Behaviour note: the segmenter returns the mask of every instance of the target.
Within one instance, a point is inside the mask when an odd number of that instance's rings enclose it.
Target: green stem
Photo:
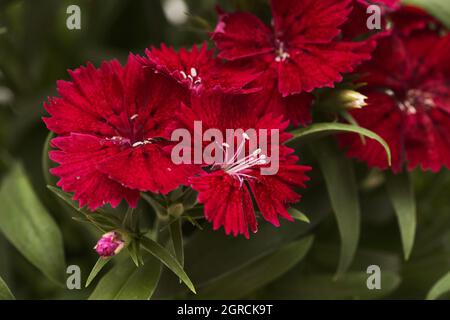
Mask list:
[[[152,232],[151,238],[156,242],[158,241],[159,234],[159,230],[161,222],[161,220],[157,215],[155,221],[155,223],[154,221]]]

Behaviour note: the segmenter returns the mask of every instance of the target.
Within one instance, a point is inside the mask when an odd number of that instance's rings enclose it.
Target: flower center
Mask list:
[[[151,138],[144,138],[143,135],[142,130],[137,130],[135,127],[135,123],[139,116],[138,114],[133,114],[129,119],[130,123],[130,127],[128,131],[128,129],[120,135],[114,136],[110,138],[105,138],[101,141],[103,143],[121,146],[130,146],[133,148],[152,143],[155,141]]]
[[[404,112],[408,114],[415,114],[419,111],[426,111],[436,107],[433,97],[432,93],[422,91],[418,89],[412,89],[407,92],[404,101],[399,103],[399,108]]]
[[[267,155],[262,154],[262,150],[258,148],[249,155],[242,157],[241,156],[242,151],[245,150],[246,142],[250,140],[249,136],[244,132],[243,138],[235,153],[233,154],[230,153],[230,145],[226,143],[222,143],[222,148],[224,152],[224,162],[219,164],[215,164],[215,166],[219,166],[225,172],[234,178],[240,181],[242,187],[244,180],[250,178],[254,178],[254,177],[245,173],[245,170],[249,169],[255,166],[268,164]]]
[[[276,49],[275,54],[276,52],[276,56],[275,61],[278,62],[283,62],[287,59],[291,57],[290,56],[286,49],[285,43],[279,40],[276,40],[275,43]]]
[[[123,136],[114,136],[112,137],[103,139],[103,142],[121,146],[126,145],[130,146],[134,148],[144,145],[153,143],[153,139],[146,139],[139,141],[132,142],[130,139],[122,137]]]
[[[201,84],[202,83],[202,79],[200,78],[196,69],[191,67],[190,72],[188,75],[185,71],[180,71],[180,73],[184,80],[189,80],[191,84],[191,86],[197,86]]]

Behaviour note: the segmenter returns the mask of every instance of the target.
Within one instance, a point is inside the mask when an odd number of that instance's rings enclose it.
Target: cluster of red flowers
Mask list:
[[[393,29],[376,33],[368,32],[366,25],[368,0],[271,0],[272,22],[270,27],[249,12],[226,13],[219,10],[219,21],[211,37],[219,52],[208,49],[207,44],[177,51],[164,45],[147,50],[144,57],[130,54],[125,67],[115,60],[103,63],[98,70],[90,64],[70,72],[71,81],[59,81],[57,85],[59,96],[51,99],[44,105],[50,116],[44,120],[48,128],[59,136],[52,140],[51,159],[60,165],[50,171],[60,178],[58,185],[65,191],[73,193],[80,206],[94,210],[106,204],[116,207],[123,199],[132,207],[136,206],[141,192],[166,194],[183,185],[199,191],[198,202],[204,205],[205,216],[217,229],[223,226],[227,234],[250,236],[248,231],[257,232],[255,205],[264,219],[278,227],[280,217],[291,220],[287,207],[299,201],[301,197],[292,189],[306,186],[308,167],[299,165],[293,149],[280,145],[279,173],[270,177],[261,175],[258,169],[265,164],[257,161],[211,167],[199,165],[175,165],[170,158],[173,144],[170,140],[172,130],[180,126],[191,128],[194,121],[202,121],[204,127],[220,129],[279,129],[281,143],[291,138],[286,130],[289,125],[306,125],[310,123],[315,89],[333,86],[342,81],[344,73],[357,72],[368,85],[362,90],[368,98],[368,107],[352,112],[359,124],[376,132],[387,141],[393,152],[393,168],[397,173],[406,165],[411,169],[417,165],[436,171],[444,165],[450,168],[450,89],[450,70],[448,62],[450,38],[439,33],[441,26],[421,10],[409,7],[401,8],[397,0],[371,1],[383,6],[384,18],[392,21]],[[340,143],[350,156],[364,160],[371,166],[387,168],[387,159],[381,148],[368,140],[365,146],[357,136],[341,136]]]

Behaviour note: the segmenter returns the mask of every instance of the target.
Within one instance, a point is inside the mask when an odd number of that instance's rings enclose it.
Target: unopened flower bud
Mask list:
[[[184,213],[184,209],[183,204],[179,203],[175,204],[172,204],[168,209],[168,214],[173,217],[178,218]]]
[[[352,90],[342,90],[340,94],[340,98],[341,98],[343,103],[346,107],[348,109],[359,109],[367,105],[366,101],[367,97],[356,91]]]
[[[104,258],[111,257],[116,255],[124,248],[125,243],[119,233],[115,232],[110,232],[103,235],[97,243],[94,248],[99,255]]]
[[[338,90],[333,90],[325,95],[319,102],[319,106],[322,110],[331,111],[340,111],[345,110],[360,109],[368,104],[366,102],[367,97],[360,93],[354,90],[348,89],[336,89]]]

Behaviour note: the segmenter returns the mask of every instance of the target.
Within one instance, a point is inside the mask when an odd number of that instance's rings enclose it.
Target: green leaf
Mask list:
[[[158,284],[161,270],[161,264],[156,259],[147,254],[144,258],[145,265],[138,267],[127,257],[125,257],[116,265],[101,279],[89,298],[91,300],[147,300],[151,298]]]
[[[410,181],[409,173],[396,174],[388,174],[387,181],[387,187],[390,198],[396,214],[400,229],[405,259],[408,260],[412,251],[413,247],[417,223],[416,218],[416,205],[413,187]]]
[[[15,300],[15,298],[6,284],[0,276],[0,300]]]
[[[385,140],[375,133],[371,131],[361,127],[349,124],[337,123],[317,123],[310,126],[292,131],[293,138],[287,142],[288,144],[301,143],[311,141],[311,140],[331,135],[338,133],[355,133],[372,139],[377,141],[382,145],[386,152],[389,164],[391,163],[391,152],[389,147]]]
[[[359,198],[356,179],[351,161],[344,157],[340,151],[335,147],[325,141],[320,141],[314,144],[314,152],[324,176],[332,206],[335,213],[336,218],[341,238],[341,252],[336,277],[340,276],[347,271],[353,260],[358,244],[360,233],[360,209]]]
[[[182,266],[184,266],[184,249],[183,240],[182,227],[182,223],[180,219],[177,219],[177,220],[170,224],[169,230],[170,230],[171,239],[175,255],[178,261],[181,265]]]
[[[450,292],[450,272],[443,277],[439,280],[436,283],[427,294],[427,300],[435,300],[442,296],[443,295]]]
[[[57,187],[52,186],[47,184],[47,188],[51,191],[59,198],[62,200],[72,208],[81,213],[83,213],[83,215],[87,215],[91,213],[91,212],[82,208],[79,208],[78,204],[76,201],[72,200],[72,196],[70,194],[63,191]]]
[[[163,216],[168,216],[167,209],[162,206],[159,202],[154,199],[153,198],[153,197],[146,193],[141,193],[141,197],[154,209],[157,214]]]
[[[133,261],[138,268],[141,264],[143,264],[142,254],[141,253],[140,240],[138,239],[136,239],[131,241],[127,248],[130,255]]]
[[[343,119],[344,119],[350,124],[357,127],[360,127],[356,119],[347,111],[342,111],[340,114]],[[366,139],[364,135],[360,134],[359,134],[361,141],[362,144],[366,144]]]
[[[101,257],[98,260],[91,271],[86,282],[86,285],[84,286],[88,287],[98,274],[111,259],[112,258],[108,258],[106,259]]]
[[[199,288],[199,295],[194,298],[201,299],[240,299],[271,282],[287,272],[305,257],[311,247],[314,238],[310,236],[307,238],[295,241],[284,246],[278,250],[250,263],[241,269],[225,274],[211,283],[206,284],[204,288]]]
[[[0,202],[2,205],[0,212],[0,229],[8,240],[34,265],[40,270],[49,278],[54,281],[61,284],[65,282],[65,264],[62,237],[59,229],[55,222],[43,206],[35,194],[29,181],[21,165],[17,164],[5,178],[0,189]]]
[[[359,299],[380,299],[385,297],[392,293],[399,287],[401,280],[397,273],[389,271],[381,271],[381,289],[368,290],[367,281],[370,275],[364,272],[350,272],[343,275],[337,281],[332,274],[310,274],[306,275],[295,268],[278,281],[270,285],[260,298],[265,299],[306,300],[336,300]]]
[[[301,221],[309,224],[311,223],[309,219],[305,214],[294,208],[289,208],[291,209],[288,209],[289,214],[295,219],[299,221]]]
[[[77,212],[83,215],[85,222],[89,222],[93,224],[101,231],[105,233],[109,231],[117,229],[122,223],[120,219],[114,215],[103,210],[99,209],[95,212],[88,211],[87,209],[79,207],[77,202],[73,201],[71,195],[54,186],[47,185],[47,188],[51,191],[61,200],[68,205]]]
[[[182,266],[166,249],[156,242],[148,238],[142,238],[141,242],[144,249],[146,250],[159,260],[165,265],[180,278],[193,293],[196,293],[194,286],[189,278],[185,272]]]
[[[450,28],[450,2],[447,0],[403,0],[403,3],[413,5],[424,8],[427,11],[434,16],[449,28]]]

